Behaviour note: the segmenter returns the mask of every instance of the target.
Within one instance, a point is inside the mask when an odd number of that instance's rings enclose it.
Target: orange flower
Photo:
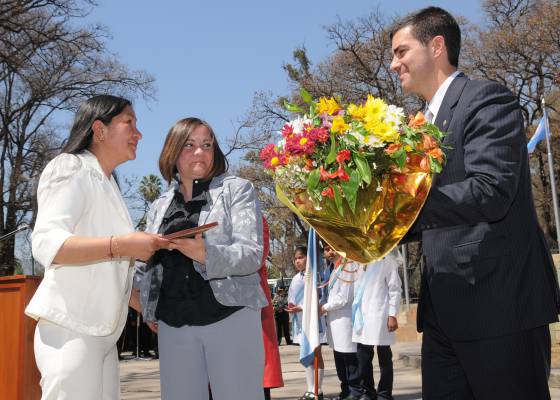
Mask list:
[[[422,145],[424,150],[427,151],[434,149],[437,147],[437,143],[435,139],[431,136],[426,134],[423,134],[422,137]]]
[[[415,128],[423,126],[427,122],[423,113],[422,112],[418,112],[414,117],[411,117],[408,125],[412,128]]]
[[[402,148],[401,144],[397,144],[393,143],[394,144],[391,144],[384,150],[386,154],[390,155],[394,153],[399,150],[400,150],[401,146]]]
[[[443,160],[443,153],[441,149],[439,148],[434,148],[428,152],[428,155],[436,159],[441,163]]]

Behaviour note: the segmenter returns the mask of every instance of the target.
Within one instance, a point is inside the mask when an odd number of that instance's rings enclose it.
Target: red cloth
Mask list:
[[[265,353],[265,363],[263,385],[264,388],[284,387],[282,375],[280,356],[278,346],[274,314],[271,295],[267,280],[266,258],[269,251],[269,229],[267,223],[263,216],[263,257],[261,270],[259,270],[261,286],[268,300],[268,305],[262,309],[261,316],[263,340]]]

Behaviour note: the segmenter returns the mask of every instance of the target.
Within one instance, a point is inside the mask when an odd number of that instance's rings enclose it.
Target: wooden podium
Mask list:
[[[35,362],[33,344],[36,321],[24,314],[24,310],[33,295],[41,280],[42,277],[21,275],[0,277],[0,399],[13,400],[30,400],[41,399],[41,390],[39,385],[40,375]]]

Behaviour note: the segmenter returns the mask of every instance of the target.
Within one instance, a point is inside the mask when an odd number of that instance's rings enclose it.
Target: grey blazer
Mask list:
[[[256,309],[260,309],[268,304],[260,285],[260,277],[257,271],[261,268],[263,245],[263,232],[261,210],[255,191],[251,183],[244,179],[229,175],[221,175],[212,179],[209,187],[207,203],[202,209],[199,218],[199,225],[216,221],[220,224],[204,234],[206,253],[205,264],[194,262],[194,268],[209,282],[217,302],[227,306],[245,306]],[[153,257],[146,262],[137,262],[134,282],[134,286],[140,290],[140,300],[144,321],[155,321],[155,314],[163,276],[162,265],[153,263]],[[146,232],[158,233],[164,215],[174,196],[174,191],[178,189],[178,183],[173,183],[169,190],[151,205],[147,217]]]

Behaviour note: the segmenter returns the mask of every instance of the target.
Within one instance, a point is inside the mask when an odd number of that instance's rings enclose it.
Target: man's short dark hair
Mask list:
[[[449,63],[455,67],[458,67],[459,58],[461,43],[461,33],[460,28],[456,20],[450,13],[443,9],[438,7],[428,7],[407,16],[400,20],[391,28],[390,35],[391,40],[400,29],[410,26],[412,35],[425,46],[435,37],[439,35],[443,36],[447,50]]]

